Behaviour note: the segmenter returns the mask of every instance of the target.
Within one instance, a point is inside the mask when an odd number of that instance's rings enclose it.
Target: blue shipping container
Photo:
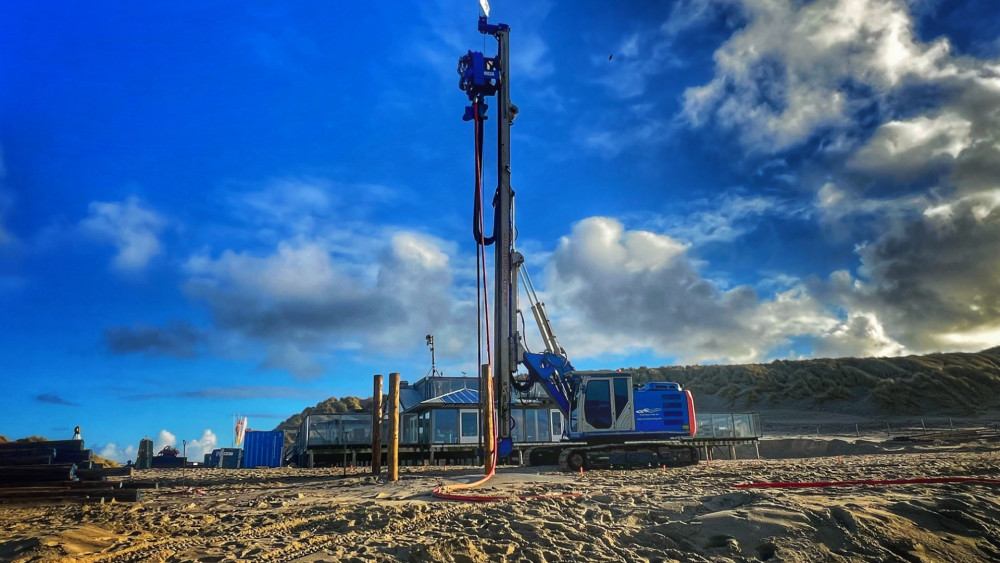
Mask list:
[[[282,458],[282,449],[284,442],[284,433],[281,429],[274,431],[246,431],[244,438],[243,467],[249,468],[258,467],[280,467]]]

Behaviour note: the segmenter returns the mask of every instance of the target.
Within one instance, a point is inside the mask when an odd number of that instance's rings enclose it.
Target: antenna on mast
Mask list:
[[[431,354],[432,364],[432,371],[431,375],[432,377],[437,375],[435,360],[435,356],[434,337],[432,334],[427,334],[425,338],[427,346],[429,346]]]

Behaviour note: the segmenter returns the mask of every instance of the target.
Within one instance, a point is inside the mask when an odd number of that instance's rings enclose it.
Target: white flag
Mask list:
[[[237,431],[236,444],[237,446],[241,445],[244,438],[247,427],[247,416],[237,423]]]
[[[479,3],[485,15],[485,16],[489,17],[490,10],[490,6],[488,0],[479,0]]]

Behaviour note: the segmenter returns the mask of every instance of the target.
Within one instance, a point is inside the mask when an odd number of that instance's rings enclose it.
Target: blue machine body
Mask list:
[[[635,431],[639,433],[663,433],[673,436],[693,436],[696,429],[692,397],[690,391],[682,390],[678,384],[667,382],[651,382],[633,392],[634,399]]]
[[[564,427],[564,439],[572,441],[597,442],[666,439],[693,436],[696,430],[694,405],[691,393],[673,382],[651,382],[638,389],[632,389],[632,374],[625,372],[602,372],[598,373],[576,372],[570,362],[563,356],[546,352],[541,354],[524,353],[523,363],[528,371],[530,384],[540,384],[570,422]],[[593,381],[609,393],[597,400],[586,396],[588,384]],[[597,424],[592,419],[600,419],[603,423]]]

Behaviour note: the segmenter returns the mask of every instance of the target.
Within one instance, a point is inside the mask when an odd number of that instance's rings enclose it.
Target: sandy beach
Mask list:
[[[472,494],[503,496],[571,493],[578,496],[483,502],[460,502],[437,499],[430,494],[436,486],[476,480],[479,467],[403,468],[398,483],[367,474],[363,470],[278,468],[241,470],[201,469],[139,471],[134,478],[158,481],[161,488],[143,491],[141,503],[0,505],[0,562],[71,561],[91,563],[137,561],[205,562],[260,561],[443,561],[464,563],[494,561],[689,561],[693,562],[808,561],[1000,561],[1000,503],[997,483],[975,482],[840,486],[821,488],[736,488],[746,483],[831,481],[957,477],[1000,478],[1000,451],[991,443],[905,445],[864,441],[856,446],[865,453],[774,459],[717,460],[682,469],[608,470],[571,474],[549,467],[506,467]],[[762,443],[762,452],[792,456],[824,448],[812,440],[786,438]]]

